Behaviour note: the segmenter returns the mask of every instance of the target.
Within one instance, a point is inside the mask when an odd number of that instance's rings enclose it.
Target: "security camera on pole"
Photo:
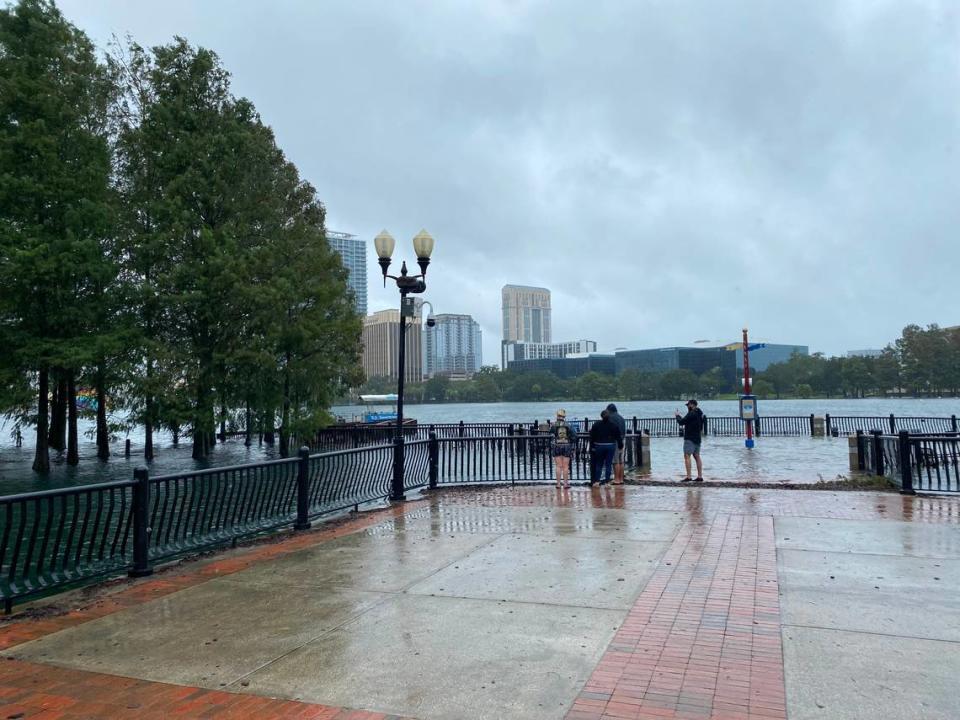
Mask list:
[[[386,278],[394,279],[401,295],[400,322],[398,349],[398,381],[396,431],[394,442],[394,460],[393,475],[390,496],[390,501],[401,501],[405,500],[404,487],[404,458],[403,413],[405,370],[405,344],[406,318],[415,316],[414,298],[407,298],[408,294],[422,294],[426,289],[425,277],[434,245],[434,240],[424,229],[414,237],[413,244],[421,274],[409,276],[405,260],[402,265],[400,276],[387,275],[395,245],[395,239],[385,230],[375,237],[374,242],[386,287]]]

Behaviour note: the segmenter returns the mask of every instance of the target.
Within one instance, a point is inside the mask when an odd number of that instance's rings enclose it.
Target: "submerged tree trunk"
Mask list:
[[[97,404],[96,417],[96,433],[97,457],[102,460],[106,460],[110,458],[109,437],[109,430],[107,422],[106,401],[106,394],[104,384],[104,372],[102,366],[99,366],[96,375],[96,400]]]
[[[219,441],[222,443],[226,441],[226,424],[227,414],[226,399],[221,393],[220,414]]]
[[[54,390],[53,402],[49,432],[49,446],[61,453],[66,447],[66,428],[67,400],[67,381],[65,375],[57,372],[58,380]]]
[[[289,431],[290,425],[290,389],[289,370],[285,366],[284,371],[283,400],[281,415],[280,439],[279,448],[280,456],[285,458],[289,456],[290,435]]]
[[[79,462],[77,416],[77,407],[76,384],[74,372],[71,370],[67,382],[68,435],[67,440],[67,464],[76,466]]]
[[[249,399],[246,403],[245,414],[245,441],[244,443],[246,447],[250,447],[252,443],[252,431],[251,424],[252,420]]]
[[[148,355],[145,368],[145,376],[147,393],[144,399],[144,437],[145,441],[144,452],[144,456],[145,460],[150,461],[154,458],[154,446],[153,442],[154,426],[154,398],[151,383],[153,372],[153,363],[152,358]],[[151,332],[149,325],[148,326],[148,332]]]
[[[44,368],[39,371],[38,384],[38,400],[37,433],[35,452],[35,457],[32,467],[33,471],[47,473],[50,467],[48,445],[48,399],[49,389],[48,385],[49,377],[48,369]]]

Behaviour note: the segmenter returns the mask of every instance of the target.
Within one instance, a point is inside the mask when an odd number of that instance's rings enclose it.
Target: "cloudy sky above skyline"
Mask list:
[[[956,273],[960,263],[960,4],[947,0],[740,1],[545,2],[331,2],[239,0],[62,0],[64,14],[103,47],[112,35],[128,34],[145,46],[167,42],[176,34],[216,51],[232,74],[234,93],[249,97],[328,208],[328,227],[370,239],[384,226],[398,238],[398,258],[414,259],[410,239],[423,226],[438,240],[426,295],[438,312],[469,312],[483,325],[485,363],[499,360],[501,286],[507,283],[545,286],[552,290],[554,339],[597,339],[601,350],[735,340],[745,322],[756,339],[803,344],[830,354],[887,344],[910,322],[958,325]],[[395,306],[396,289],[382,289],[370,242],[370,309]]]

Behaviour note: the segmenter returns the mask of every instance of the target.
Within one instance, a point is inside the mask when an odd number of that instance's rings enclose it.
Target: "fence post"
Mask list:
[[[144,577],[153,574],[153,569],[149,561],[149,540],[152,530],[149,526],[149,516],[150,488],[148,471],[144,466],[134,470],[133,502],[132,506],[133,520],[133,566],[128,571],[128,577]]]
[[[308,447],[304,446],[299,449],[298,456],[297,493],[297,512],[294,530],[305,530],[310,528],[311,524],[308,519],[309,501],[309,485],[308,481],[309,473],[309,458],[310,452]]]
[[[857,453],[857,459],[858,469],[861,471],[865,470],[865,458],[864,435],[863,430],[859,429],[856,431]]]
[[[878,430],[871,431],[873,446],[873,455],[874,463],[873,474],[877,476],[883,476],[885,473],[882,437],[882,431]]]
[[[897,434],[896,425],[896,421],[895,416],[892,412],[889,417],[889,421],[890,431],[891,434]]]
[[[439,443],[436,433],[431,425],[429,436],[429,488],[434,491],[438,486],[439,462]]]
[[[635,435],[638,431],[638,419],[635,415],[632,418],[632,430]]]
[[[458,436],[463,439],[465,432],[464,423],[463,419],[459,421],[458,432]]]
[[[825,413],[825,429],[827,437],[832,437],[832,430],[831,417],[829,413]]]
[[[811,437],[816,436],[815,421],[815,416],[812,412],[810,415],[810,425]]]
[[[755,436],[759,438],[761,435],[761,425],[760,418],[758,415],[754,420],[754,432]]]
[[[125,441],[125,457],[130,457],[131,453],[131,441],[128,437]]]
[[[951,415],[951,422],[952,432],[958,432],[958,422],[957,417],[954,413],[954,415]]]
[[[913,486],[911,461],[910,442],[910,437],[909,432],[904,430],[899,432],[899,446],[901,481],[901,494],[914,495],[917,493]]]

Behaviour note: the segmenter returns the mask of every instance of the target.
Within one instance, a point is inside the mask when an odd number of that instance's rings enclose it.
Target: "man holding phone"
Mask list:
[[[680,482],[703,482],[702,460],[700,454],[704,417],[695,399],[689,399],[686,404],[688,412],[682,417],[679,410],[675,411],[676,420],[683,429],[684,446],[683,448],[686,477]],[[691,476],[691,457],[695,460],[697,471],[697,476],[694,480]]]

